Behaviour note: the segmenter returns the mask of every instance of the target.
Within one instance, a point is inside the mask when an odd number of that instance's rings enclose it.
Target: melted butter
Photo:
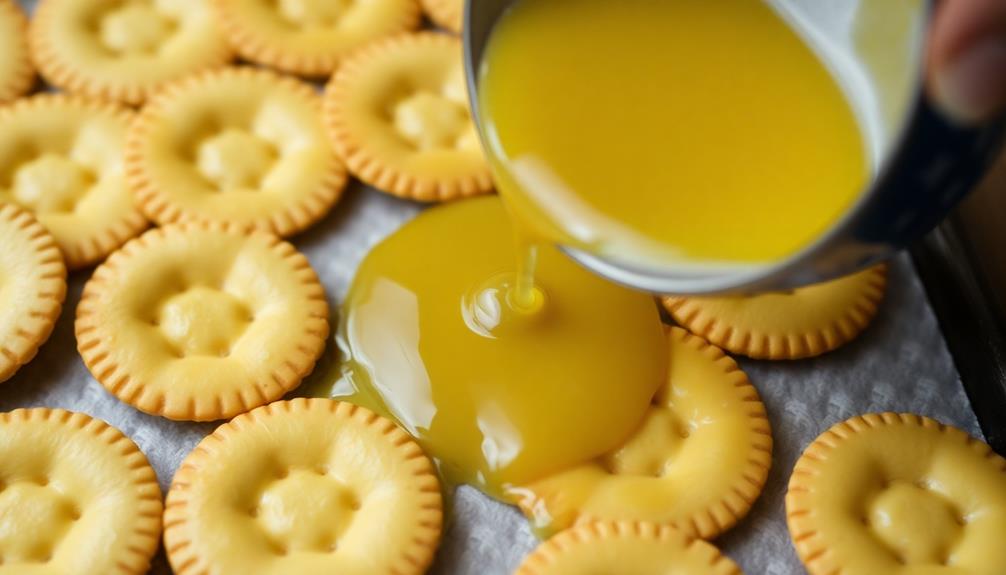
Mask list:
[[[427,453],[437,460],[448,483],[470,483],[501,499],[509,485],[522,484],[597,457],[619,446],[636,430],[665,375],[667,350],[659,314],[652,297],[608,283],[577,266],[552,247],[537,247],[538,269],[528,300],[517,302],[517,252],[506,213],[497,197],[455,203],[427,211],[376,247],[361,265],[341,314],[339,381],[330,395],[347,397],[392,417],[418,438]]]
[[[497,23],[484,56],[479,95],[485,135],[499,188],[516,217],[545,240],[625,263],[668,270],[688,265],[761,264],[790,256],[826,232],[853,203],[870,177],[867,152],[857,120],[841,89],[811,48],[762,0],[691,1],[687,0],[521,0]]]
[[[513,499],[522,486],[625,450],[635,432],[648,435],[647,409],[666,375],[667,345],[653,298],[611,284],[578,267],[551,245],[566,245],[625,262],[665,267],[695,263],[761,263],[789,256],[826,231],[856,199],[870,168],[856,119],[837,84],[809,47],[761,0],[725,0],[715,3],[680,0],[519,0],[493,31],[481,76],[481,110],[497,183],[519,230],[516,241],[499,198],[469,200],[428,210],[375,248],[362,264],[340,315],[338,363],[314,392],[354,401],[399,421],[438,463],[447,484],[469,483],[502,500]],[[418,131],[409,107],[395,117],[418,146],[449,140],[449,134]],[[652,471],[653,461],[619,461],[613,462]],[[409,102],[415,110],[433,109],[431,101]]]

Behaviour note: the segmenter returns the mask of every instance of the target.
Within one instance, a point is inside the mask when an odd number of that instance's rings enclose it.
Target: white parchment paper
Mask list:
[[[908,261],[901,258],[892,266],[888,296],[876,321],[862,337],[841,350],[820,358],[789,363],[741,362],[766,404],[773,427],[775,457],[768,485],[748,518],[716,542],[750,575],[779,575],[803,572],[788,539],[783,512],[783,499],[788,476],[803,447],[831,424],[856,414],[887,410],[917,412],[981,435],[926,298]],[[72,321],[77,300],[90,271],[73,274],[67,304],[56,331],[35,360],[0,388],[0,411],[33,406],[57,407],[85,412],[110,422],[135,440],[149,457],[166,491],[176,466],[214,424],[184,424],[142,414],[108,394],[89,374],[75,348]],[[355,184],[329,217],[293,242],[308,255],[325,285],[334,310],[346,292],[358,264],[372,246],[420,211],[420,207]],[[492,501],[473,489],[463,487],[457,494],[452,516],[433,573],[440,575],[508,575],[537,543],[517,510]],[[151,573],[161,575],[171,572],[161,554]]]

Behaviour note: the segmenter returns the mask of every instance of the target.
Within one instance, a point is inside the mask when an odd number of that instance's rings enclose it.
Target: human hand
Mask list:
[[[962,123],[973,124],[990,118],[1006,109],[1006,0],[941,0],[938,4],[930,38],[927,79],[929,93],[947,114]]]

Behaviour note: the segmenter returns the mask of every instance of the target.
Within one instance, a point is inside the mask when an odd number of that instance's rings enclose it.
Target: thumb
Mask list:
[[[937,7],[929,44],[927,81],[930,94],[942,110],[960,123],[971,124],[992,118],[1006,107],[1006,0],[942,0]]]

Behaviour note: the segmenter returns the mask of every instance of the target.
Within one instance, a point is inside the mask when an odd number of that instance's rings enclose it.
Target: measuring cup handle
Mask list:
[[[995,121],[975,127],[961,127],[948,120],[926,96],[922,95],[900,146],[873,186],[851,233],[856,241],[869,245],[877,245],[886,252],[908,247],[936,226],[975,186],[998,156],[1006,131],[1006,115]]]

